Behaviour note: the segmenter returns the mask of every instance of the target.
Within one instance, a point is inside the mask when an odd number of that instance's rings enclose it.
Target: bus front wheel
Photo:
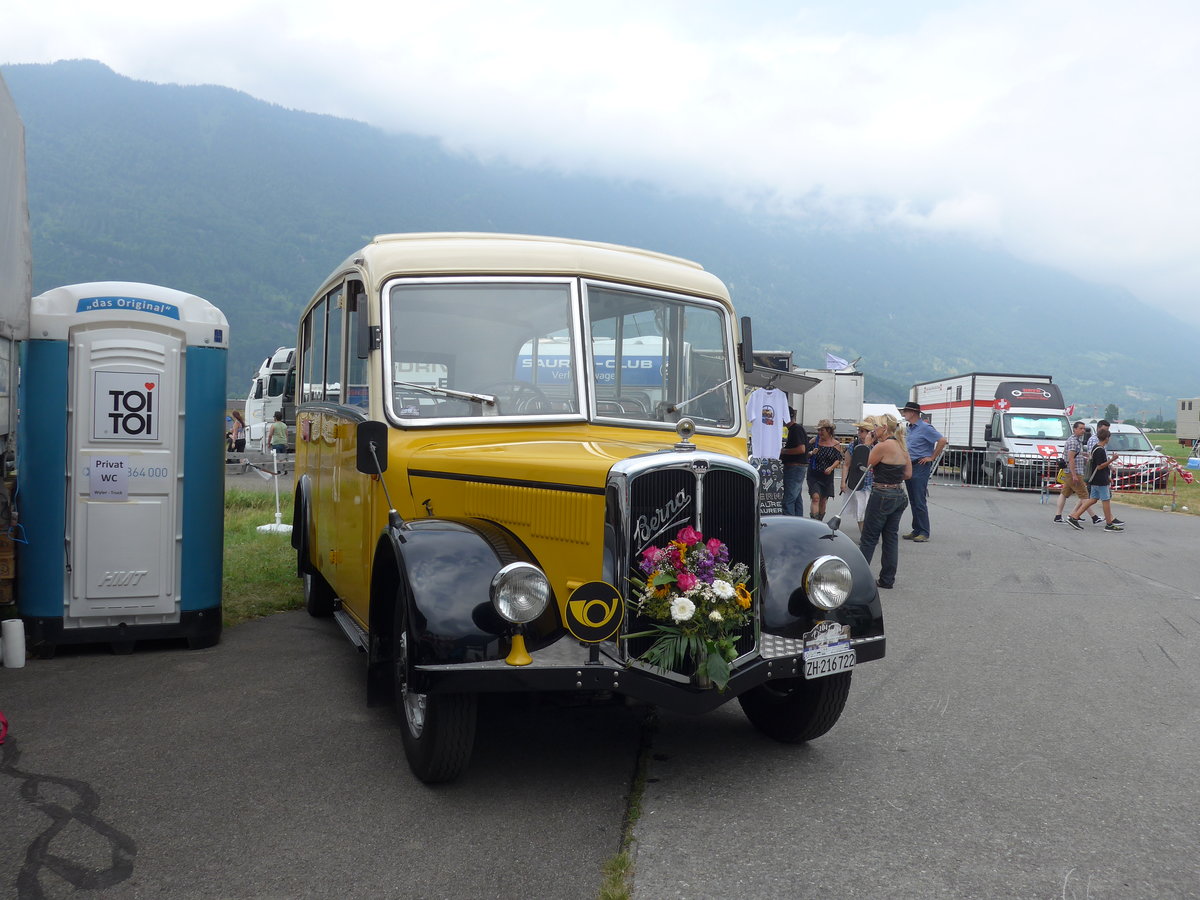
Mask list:
[[[455,779],[467,768],[473,748],[477,716],[477,698],[475,694],[420,694],[410,688],[410,639],[404,601],[402,597],[397,603],[393,648],[393,682],[396,707],[402,729],[402,738],[408,763],[414,775],[424,783],[444,783]]]

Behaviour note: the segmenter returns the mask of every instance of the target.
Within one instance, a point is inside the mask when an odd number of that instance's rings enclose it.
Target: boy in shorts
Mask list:
[[[1098,440],[1091,457],[1092,473],[1089,482],[1089,496],[1087,500],[1082,499],[1068,519],[1068,523],[1078,530],[1083,530],[1079,520],[1097,501],[1101,502],[1105,521],[1104,531],[1111,533],[1123,531],[1123,526],[1117,524],[1111,510],[1110,468],[1118,455],[1109,456],[1106,449],[1111,433],[1108,427],[1102,425],[1098,427],[1096,435]]]

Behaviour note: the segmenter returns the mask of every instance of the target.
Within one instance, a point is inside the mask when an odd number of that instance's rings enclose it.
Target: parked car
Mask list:
[[[1142,491],[1166,489],[1171,470],[1168,457],[1163,454],[1161,445],[1153,445],[1139,427],[1126,423],[1114,423],[1109,426],[1111,435],[1107,448],[1110,454],[1116,454],[1119,458],[1111,468],[1112,482],[1114,490]],[[1094,432],[1097,427],[1097,419],[1086,421],[1087,426]]]

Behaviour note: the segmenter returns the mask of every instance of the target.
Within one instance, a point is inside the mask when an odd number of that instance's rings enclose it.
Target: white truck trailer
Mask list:
[[[949,441],[940,465],[957,470],[965,483],[991,483],[1001,488],[1040,488],[1047,476],[1054,474],[1054,463],[1062,454],[1070,429],[1061,392],[1050,375],[1038,375],[976,372],[915,384],[910,391],[910,399],[919,403],[926,419]]]
[[[851,437],[856,436],[856,425],[863,415],[864,375],[856,370],[795,369],[793,373],[816,380],[816,384],[804,393],[794,397],[794,405],[797,410],[797,419],[815,440],[817,423],[823,419],[832,420],[837,435]]]
[[[12,446],[9,438],[16,431],[17,343],[28,338],[30,303],[32,292],[32,259],[28,212],[23,124],[2,77],[0,77],[0,476],[8,476],[10,468],[6,450]],[[9,503],[4,481],[0,478],[0,527],[7,527]]]

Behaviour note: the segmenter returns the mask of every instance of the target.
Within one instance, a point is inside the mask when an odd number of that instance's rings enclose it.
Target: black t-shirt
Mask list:
[[[805,429],[801,424],[793,423],[787,427],[787,436],[784,445],[784,450],[797,448],[803,444],[807,450],[801,454],[782,454],[781,459],[785,466],[807,465],[809,456],[808,448],[809,440]]]
[[[1093,472],[1091,477],[1088,481],[1088,485],[1101,486],[1106,486],[1110,484],[1110,467],[1106,466],[1103,469],[1099,467],[1107,461],[1107,453],[1104,447],[1097,445],[1092,452],[1091,461],[1093,468]]]
[[[857,489],[865,475],[871,448],[856,438],[851,446],[850,453],[851,464],[846,479],[847,486],[851,489]]]

